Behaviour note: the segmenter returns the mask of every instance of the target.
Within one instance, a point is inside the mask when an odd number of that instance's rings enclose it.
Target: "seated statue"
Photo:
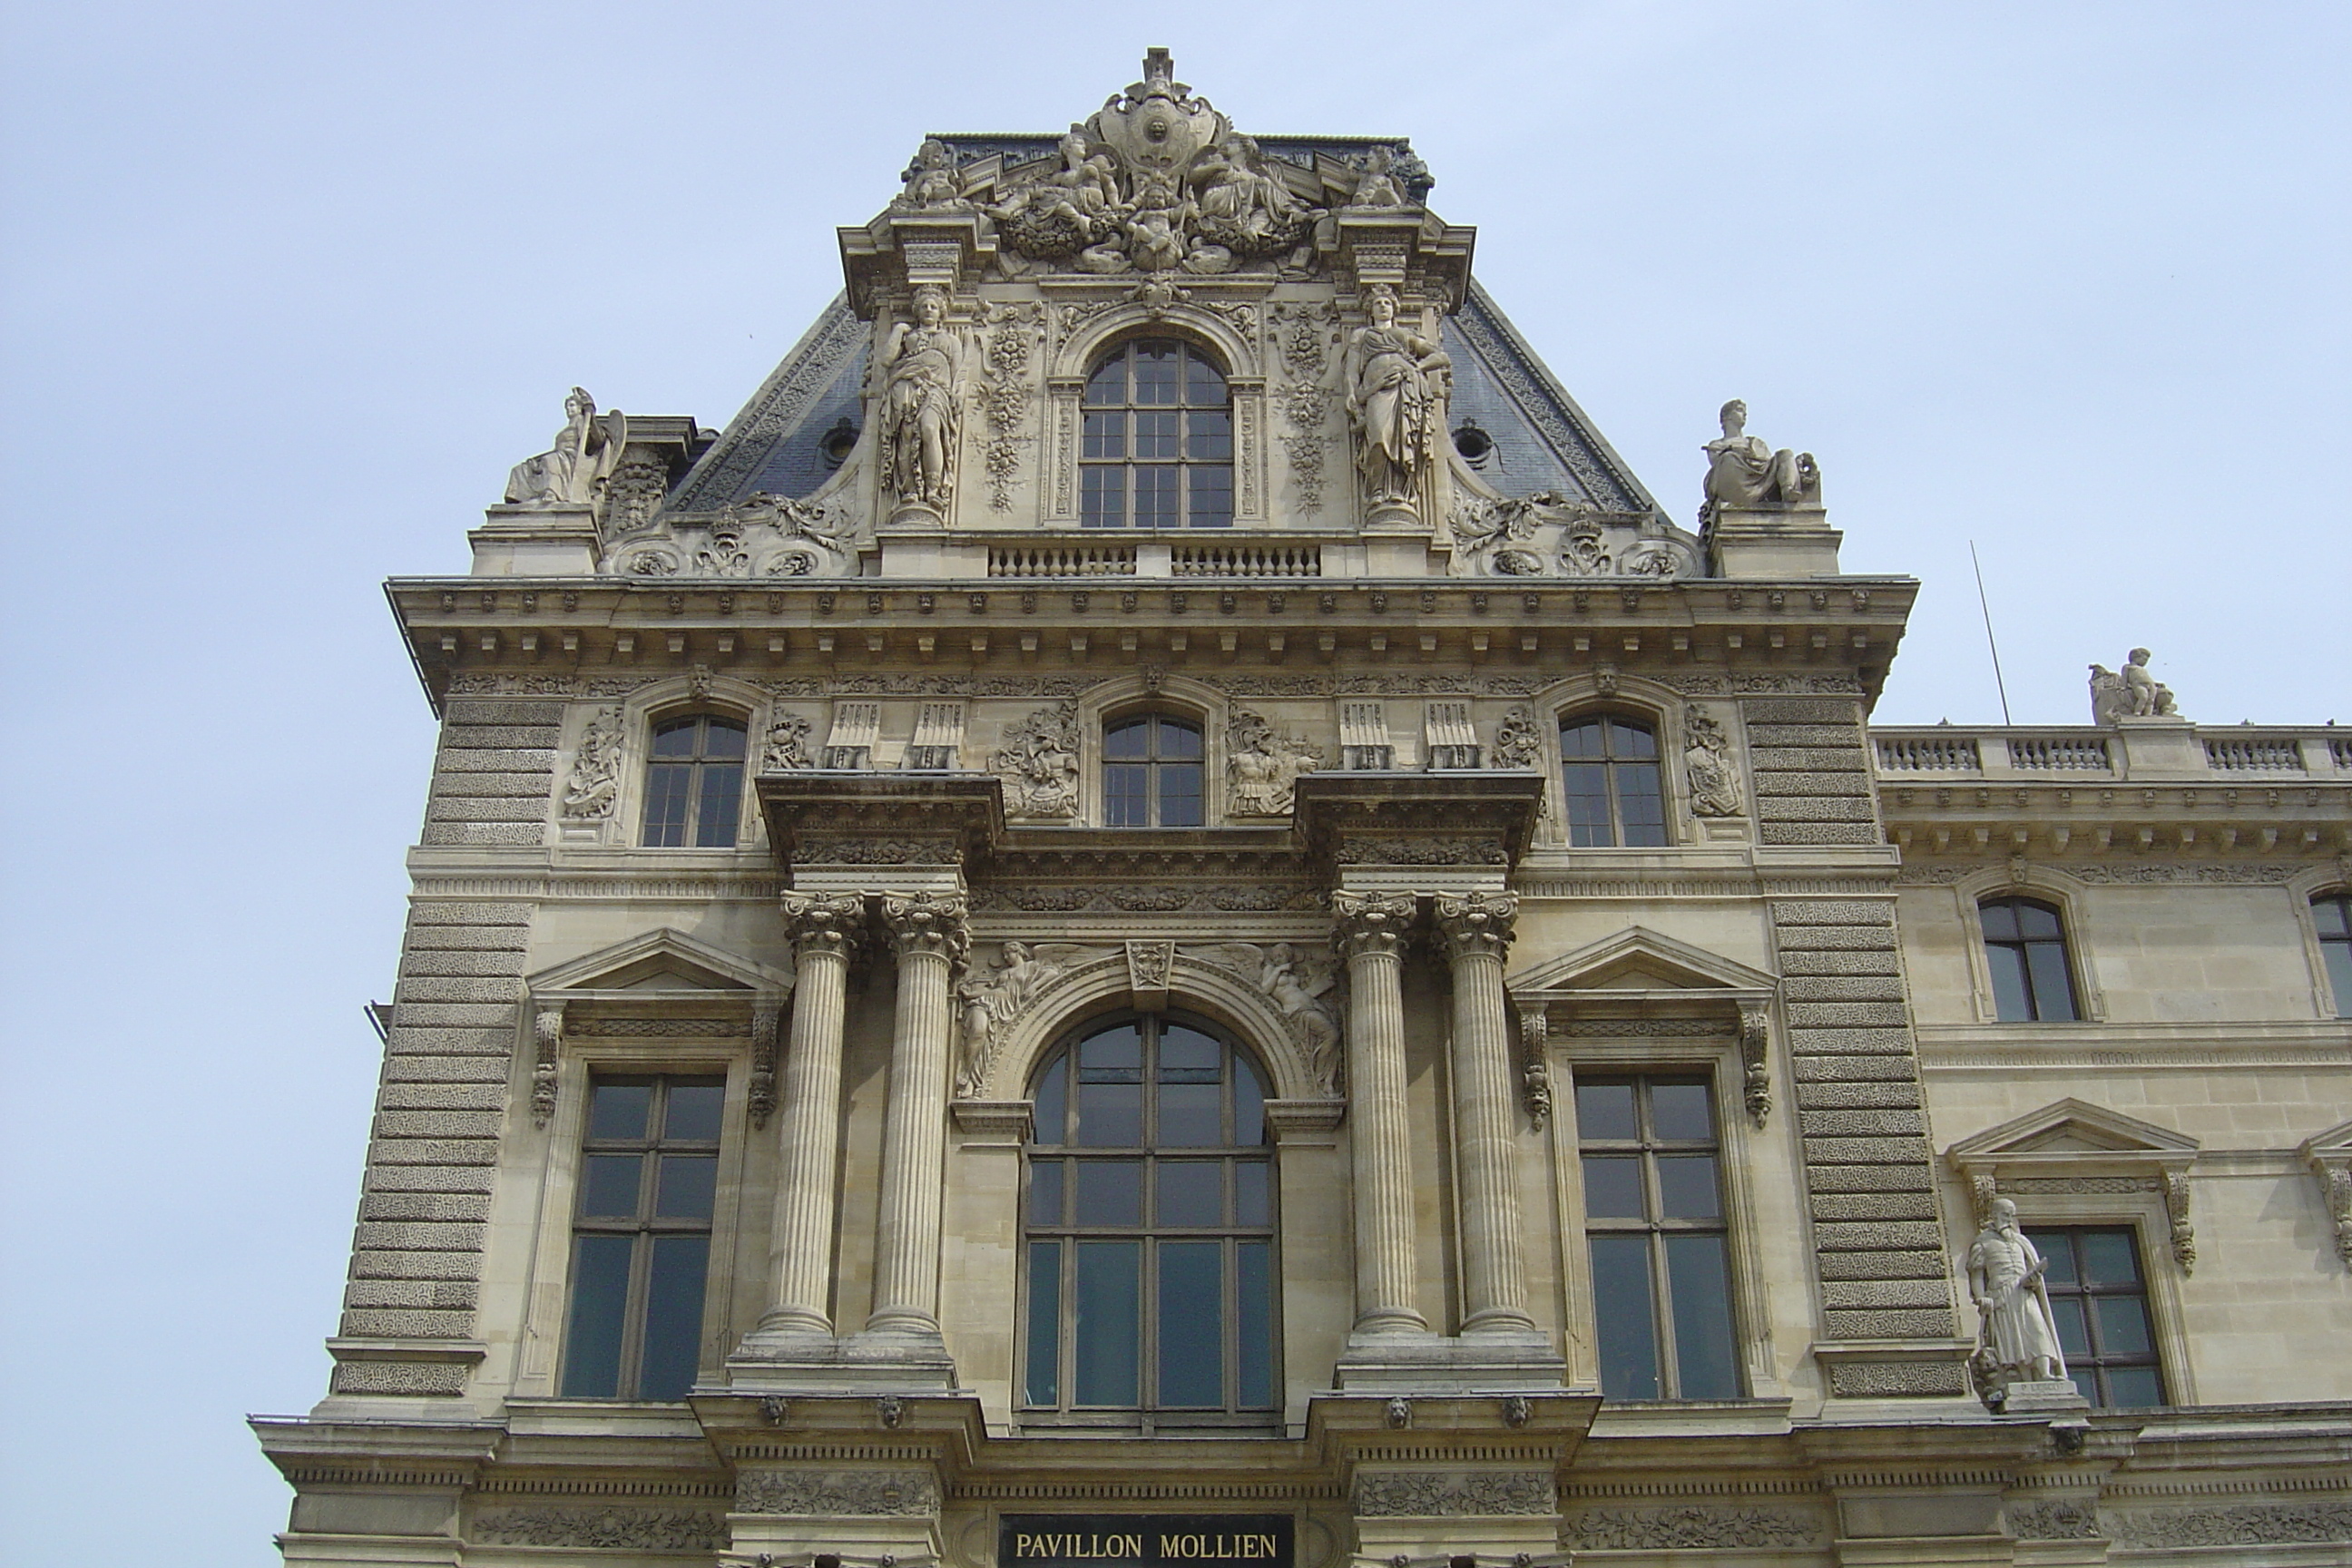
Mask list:
[[[2168,686],[2156,680],[2147,667],[2151,655],[2147,648],[2133,648],[2120,674],[2095,662],[2090,668],[2090,691],[2095,725],[2112,725],[2124,717],[2176,716],[2176,700]]]
[[[567,422],[550,451],[531,457],[512,468],[502,498],[507,504],[534,507],[590,506],[599,500],[599,487],[615,467],[623,447],[611,429],[596,421],[596,405],[588,393],[575,385],[563,401]]]
[[[1820,498],[1820,474],[1812,455],[1772,450],[1762,439],[1745,434],[1746,405],[1735,398],[1720,410],[1721,437],[1705,445],[1708,458],[1705,501],[1699,513],[1702,525],[1712,521],[1718,509],[1816,503]]]

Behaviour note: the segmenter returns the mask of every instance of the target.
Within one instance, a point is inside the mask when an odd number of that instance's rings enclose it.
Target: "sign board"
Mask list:
[[[1213,1564],[1265,1568],[1295,1568],[1295,1521],[1291,1515],[1005,1515],[1001,1520],[998,1568],[1103,1568],[1107,1564],[1155,1568]]]

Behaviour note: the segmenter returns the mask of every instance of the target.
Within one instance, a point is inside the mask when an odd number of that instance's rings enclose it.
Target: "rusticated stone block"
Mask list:
[[[453,728],[485,725],[561,724],[566,704],[561,700],[463,698],[450,700],[444,711],[445,727]]]
[[[1814,1226],[1815,1245],[1822,1250],[1940,1250],[1945,1239],[1939,1226],[1926,1222],[1824,1222]]]
[[[1916,1081],[1916,1067],[1915,1058],[1906,1053],[1869,1056],[1799,1056],[1792,1063],[1791,1075],[1799,1082]]]
[[[1932,1220],[1937,1217],[1936,1200],[1931,1191],[1896,1192],[1814,1193],[1810,1205],[1812,1216],[1819,1221]],[[1852,1259],[1856,1268],[1882,1258],[1912,1256],[1906,1253],[1835,1252],[1816,1255],[1822,1278],[1832,1277],[1832,1264],[1846,1265]]]
[[[1769,917],[1776,927],[1813,926],[1874,926],[1891,929],[1895,922],[1895,906],[1892,900],[1823,899],[1816,900],[1779,900],[1769,903]]]
[[[1846,950],[1792,950],[1785,941],[1780,943],[1780,965],[1783,976],[1848,976],[1894,979],[1899,984],[1895,973],[1894,952],[1891,942],[1884,946]]]
[[[1864,755],[1860,728],[1856,726],[1828,724],[1760,724],[1750,719],[1746,728],[1752,745],[1766,748],[1801,746],[1850,750],[1858,756]]]
[[[370,1146],[368,1160],[371,1166],[382,1164],[432,1165],[495,1164],[497,1156],[497,1142],[493,1139],[459,1140],[398,1137],[379,1137]]]
[[[544,841],[543,823],[449,823],[427,822],[419,842],[425,847],[534,847]]]
[[[454,772],[433,781],[432,795],[443,797],[504,797],[534,798],[543,803],[551,790],[552,769],[530,772]]]
[[[471,1310],[478,1304],[479,1285],[470,1281],[387,1280],[355,1280],[347,1285],[344,1294],[344,1308]]]
[[[1916,1161],[1924,1163],[1930,1158],[1925,1137],[1808,1137],[1803,1142],[1807,1164],[1894,1164]]]
[[[1785,952],[1821,951],[1895,952],[1895,933],[1889,925],[1780,925],[1776,931],[1777,945]]]
[[[386,1083],[456,1083],[504,1085],[509,1073],[504,1055],[454,1056],[400,1054],[387,1056],[383,1077]]]
[[[482,1261],[478,1253],[362,1249],[354,1253],[350,1276],[354,1279],[471,1280],[478,1278]]]
[[[1743,714],[1750,723],[1767,722],[1786,723],[1856,723],[1861,716],[1858,700],[1849,698],[1770,698],[1758,697],[1746,699],[1741,705]]]
[[[332,1390],[339,1394],[457,1395],[464,1391],[469,1368],[460,1363],[373,1361],[338,1363],[332,1375]]]
[[[1950,1396],[1969,1392],[1965,1369],[1954,1362],[1847,1362],[1841,1359],[1830,1365],[1831,1394],[1837,1396],[1866,1398]]]
[[[1803,847],[1875,844],[1882,841],[1874,824],[1811,823],[1769,821],[1760,823],[1759,833],[1761,842],[1770,846]]]
[[[488,1083],[457,1083],[436,1081],[422,1083],[387,1082],[379,1093],[379,1110],[412,1111],[451,1110],[499,1112],[505,1108],[506,1088],[503,1075],[498,1080]]]
[[[422,1222],[362,1222],[357,1228],[357,1247],[363,1250],[420,1252],[478,1252],[484,1245],[486,1226],[479,1224]]]
[[[525,748],[476,748],[440,751],[435,761],[436,777],[469,772],[514,772],[531,771],[551,774],[557,759],[552,741],[544,746]]]
[[[1807,1168],[1806,1178],[1809,1190],[1815,1194],[1847,1192],[1882,1193],[1933,1191],[1934,1180],[1932,1169],[1923,1164],[1907,1163],[1890,1165],[1824,1165]]]
[[[1940,1275],[1931,1279],[1825,1280],[1822,1286],[1822,1301],[1829,1310],[1863,1309],[1934,1309],[1949,1306],[1951,1296],[1947,1283]]]
[[[529,928],[521,926],[462,926],[411,924],[404,946],[409,952],[438,951],[522,953],[529,941]]]
[[[542,821],[546,815],[549,797],[542,795],[518,797],[488,797],[437,795],[428,804],[426,821],[436,823],[509,823]]]
[[[409,919],[411,926],[446,925],[476,927],[489,926],[510,926],[527,931],[533,909],[527,903],[418,900],[412,904]]]
[[[486,952],[412,947],[402,959],[401,973],[405,975],[520,977],[521,970],[521,953],[511,950]]]
[[[418,1193],[371,1194],[362,1196],[360,1217],[366,1220],[400,1221],[481,1221],[489,1217],[488,1194]]]
[[[455,725],[445,728],[441,740],[441,755],[454,751],[501,749],[551,749],[560,742],[560,728],[551,725]]]
[[[1952,1337],[1956,1325],[1955,1314],[1949,1310],[1876,1310],[1827,1309],[1824,1313],[1825,1337],[1835,1339],[1937,1339]]]
[[[511,1002],[501,1004],[422,1002],[395,1002],[394,1033],[396,1037],[403,1027],[513,1027],[516,1011]]]
[[[1865,774],[1869,772],[1866,759],[1858,743],[1824,746],[1750,745],[1749,754],[1751,767],[1759,771],[1803,772],[1828,772]]]
[[[470,1311],[395,1310],[367,1309],[345,1311],[341,1318],[341,1332],[348,1337],[395,1339],[466,1339],[471,1332],[473,1315]]]
[[[395,993],[397,1002],[511,1002],[520,994],[520,977],[479,978],[420,976],[402,978]]]
[[[1817,824],[1866,823],[1874,819],[1874,804],[1867,795],[1834,796],[1810,793],[1799,795],[1777,796],[1765,795],[1760,789],[1753,806],[1760,822]]]
[[[1794,1101],[1800,1110],[1851,1109],[1896,1109],[1917,1108],[1921,1102],[1919,1088],[1912,1082],[1820,1083],[1801,1080],[1795,1088]]]
[[[1916,1110],[1842,1109],[1800,1111],[1800,1129],[1807,1138],[1846,1139],[1911,1135],[1924,1137],[1926,1131],[1922,1114]]]
[[[1781,982],[1781,994],[1790,1004],[1845,1001],[1887,1002],[1901,1003],[1906,1001],[1899,979],[1892,975],[1790,975]]]
[[[487,1193],[492,1190],[497,1172],[491,1165],[382,1165],[368,1170],[365,1185],[368,1191],[405,1191],[447,1193]]]
[[[1790,1003],[1787,1016],[1791,1027],[1802,1029],[1844,1026],[1907,1026],[1910,1021],[1907,1007],[1899,1002]]]
[[[1791,1030],[1791,1050],[1801,1055],[1909,1054],[1913,1048],[1911,1037],[1906,1028],[1821,1028]]]
[[[375,1133],[378,1138],[457,1139],[495,1139],[501,1129],[502,1117],[499,1111],[396,1110],[379,1112],[375,1121]]]
[[[501,1059],[511,1054],[515,1040],[515,1010],[511,1006],[488,1009],[498,1015],[495,1027],[477,1029],[432,1027],[395,1025],[389,1032],[387,1050],[394,1057],[494,1057]],[[413,1007],[399,1007],[394,1016],[405,1016]]]
[[[1830,1252],[1820,1255],[1820,1277],[1824,1280],[1946,1279],[1949,1265],[1941,1252],[1918,1250]],[[1902,1201],[1917,1204],[1927,1197],[1923,1194],[1903,1194]],[[1846,1301],[1842,1305],[1861,1305],[1869,1303]]]
[[[1868,787],[1865,776],[1860,773],[1841,773],[1814,771],[1801,772],[1759,772],[1753,775],[1757,795],[1760,797],[1816,797],[1846,799],[1853,798],[1868,799]]]

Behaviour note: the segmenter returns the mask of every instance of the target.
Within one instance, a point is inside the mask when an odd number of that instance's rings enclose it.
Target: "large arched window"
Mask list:
[[[2020,896],[1982,900],[1979,911],[1999,1022],[2076,1021],[2080,1016],[2060,910],[2049,904]]]
[[[1571,847],[1661,847],[1666,843],[1663,786],[1658,747],[1654,729],[1642,720],[1617,714],[1597,714],[1569,718],[1560,724],[1564,801]]]
[[[1082,522],[1087,528],[1227,528],[1233,520],[1232,416],[1225,377],[1200,349],[1174,339],[1141,339],[1122,343],[1099,362],[1086,384],[1081,469]]]
[[[1104,730],[1102,771],[1105,826],[1116,827],[1178,827],[1202,826],[1202,734],[1197,724],[1162,714],[1142,714],[1113,721]]]
[[[1028,1152],[1025,1209],[1025,1306],[1021,1385],[1024,1406],[1044,1417],[1156,1411],[1192,1419],[1261,1418],[1277,1409],[1273,1155],[1265,1136],[1264,1080],[1250,1060],[1223,1037],[1187,1022],[1149,1016],[1091,1027],[1055,1055],[1035,1079],[1033,1140]]]
[[[747,728],[739,721],[712,715],[688,715],[657,721],[653,728],[646,776],[642,844],[647,847],[731,847],[736,842],[747,747]]]

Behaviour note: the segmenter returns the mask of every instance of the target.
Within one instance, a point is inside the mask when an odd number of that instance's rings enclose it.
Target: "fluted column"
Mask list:
[[[1527,1304],[1514,1162],[1516,1116],[1510,1038],[1506,1013],[1505,961],[1518,903],[1511,894],[1472,893],[1437,897],[1433,921],[1451,968],[1454,994],[1452,1059],[1454,1139],[1459,1170],[1465,1309],[1463,1332],[1535,1330]]]
[[[938,1302],[945,1130],[949,1089],[951,971],[969,945],[963,898],[920,893],[884,895],[882,915],[895,943],[898,966],[894,1041],[887,1105],[873,1308],[866,1323],[867,1331],[939,1333]]]
[[[1341,891],[1333,893],[1334,942],[1348,965],[1349,990],[1347,1051],[1349,1140],[1352,1159],[1358,1335],[1426,1333],[1428,1325],[1417,1306],[1412,1194],[1408,1138],[1403,1018],[1401,982],[1402,959],[1414,910],[1412,897]]]
[[[780,1138],[782,1167],[772,1241],[772,1303],[759,1325],[759,1332],[831,1335],[830,1270],[835,1217],[846,975],[865,922],[865,900],[856,894],[785,894],[781,900],[794,947],[798,973],[785,1064]]]

